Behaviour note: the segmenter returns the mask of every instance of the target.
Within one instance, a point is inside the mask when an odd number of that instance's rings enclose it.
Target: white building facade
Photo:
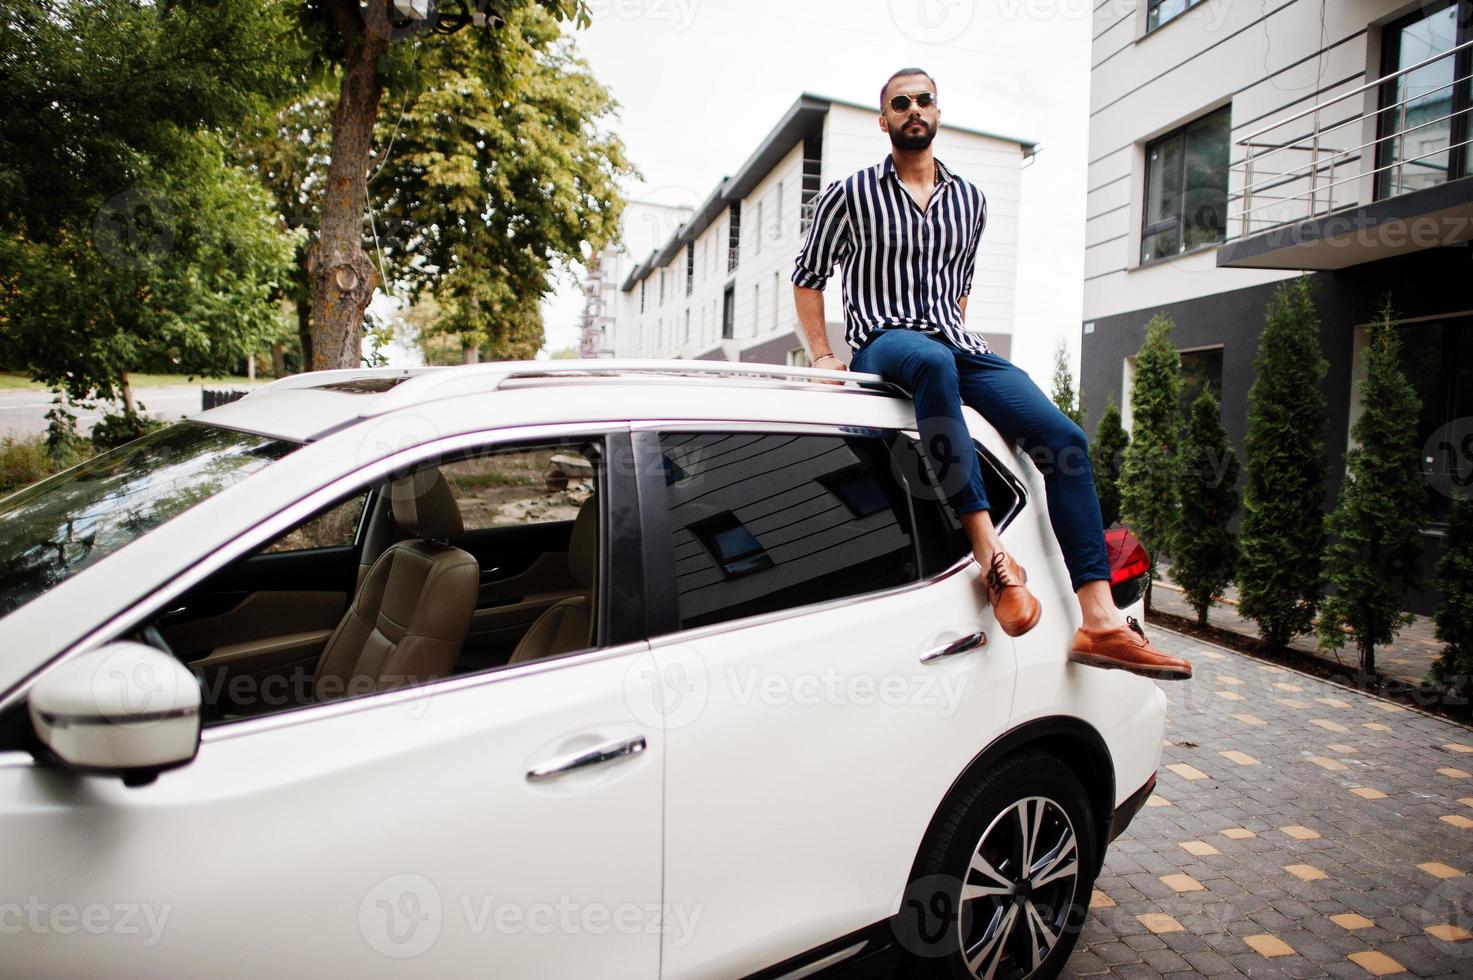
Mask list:
[[[1205,385],[1219,393],[1224,426],[1240,454],[1246,432],[1247,395],[1268,300],[1283,279],[1309,273],[1322,323],[1321,346],[1327,361],[1327,460],[1333,477],[1324,504],[1333,506],[1358,405],[1356,388],[1368,324],[1387,294],[1403,320],[1405,366],[1424,403],[1421,438],[1435,442],[1439,427],[1473,414],[1473,312],[1466,285],[1473,280],[1473,180],[1469,179],[1469,77],[1473,62],[1473,0],[1103,0],[1094,11],[1081,382],[1089,433],[1111,397],[1121,404],[1128,424],[1132,364],[1151,316],[1165,312],[1174,322],[1173,343],[1182,352],[1187,404]],[[1435,556],[1448,497],[1431,492],[1427,559]]]
[[[796,320],[790,276],[808,224],[808,204],[826,184],[881,161],[889,151],[888,138],[878,129],[878,109],[806,94],[799,98],[741,168],[720,183],[696,209],[619,282],[610,331],[616,357],[691,358],[806,365],[812,360]],[[981,187],[989,200],[989,219],[981,245],[968,311],[967,329],[979,331],[999,354],[1008,356],[1014,320],[1021,164],[1036,148],[1030,143],[942,124],[934,144],[936,154],[950,169]],[[837,274],[825,292],[830,345],[847,362],[850,352],[843,339],[841,286]]]

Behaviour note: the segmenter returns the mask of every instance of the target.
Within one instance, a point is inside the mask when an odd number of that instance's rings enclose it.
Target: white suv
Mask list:
[[[1105,849],[1151,793],[1161,753],[1165,698],[1149,679],[1066,662],[1079,611],[1049,525],[1040,473],[978,416],[968,412],[996,521],[1045,610],[1038,628],[1015,640],[997,628],[963,533],[919,453],[911,400],[873,375],[688,361],[552,361],[404,371],[368,370],[296,375],[109,453],[0,502],[0,916],[6,974],[37,976],[441,976],[699,978],[920,975],[1002,977],[1055,976],[1073,948]],[[1145,556],[1111,531],[1117,602],[1139,618]]]

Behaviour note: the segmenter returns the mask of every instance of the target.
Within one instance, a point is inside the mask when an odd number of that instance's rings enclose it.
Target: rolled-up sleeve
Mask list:
[[[852,247],[852,242],[844,192],[844,182],[836,181],[828,186],[813,202],[813,217],[804,243],[796,258],[791,280],[797,286],[813,289],[824,289],[835,264],[843,260]]]
[[[969,296],[972,287],[980,241],[986,224],[987,212],[987,205],[985,195],[979,189],[978,196],[977,217],[974,234],[963,260],[961,274],[961,296]]]

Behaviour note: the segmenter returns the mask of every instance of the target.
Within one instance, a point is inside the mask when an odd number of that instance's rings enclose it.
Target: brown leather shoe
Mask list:
[[[1192,667],[1189,661],[1168,656],[1150,645],[1138,621],[1132,616],[1126,616],[1127,626],[1103,630],[1086,630],[1082,627],[1076,630],[1068,657],[1071,662],[1107,669],[1122,669],[1148,677],[1165,680],[1184,680],[1192,677]]]
[[[1002,551],[995,551],[985,577],[988,599],[993,608],[997,622],[1006,634],[1015,637],[1026,633],[1036,625],[1041,615],[1041,605],[1025,586],[1027,575],[1025,570],[1009,555]]]

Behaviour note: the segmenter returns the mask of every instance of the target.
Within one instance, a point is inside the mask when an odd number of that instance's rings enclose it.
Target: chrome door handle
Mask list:
[[[962,637],[950,643],[933,649],[922,654],[919,659],[921,663],[930,663],[948,657],[963,653],[980,646],[986,645],[987,639],[986,634],[982,632],[976,632]]]
[[[554,759],[527,772],[528,780],[537,780],[580,768],[605,762],[622,757],[641,753],[647,749],[646,739],[642,735],[629,739],[613,740],[596,745],[584,750]]]

